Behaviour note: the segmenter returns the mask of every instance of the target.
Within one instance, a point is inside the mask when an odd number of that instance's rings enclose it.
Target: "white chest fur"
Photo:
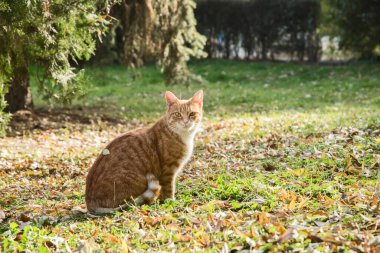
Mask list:
[[[186,144],[187,149],[183,158],[181,162],[181,167],[183,167],[190,159],[193,152],[194,142],[194,136],[192,136],[191,139],[188,140]]]
[[[176,174],[177,175],[181,172],[183,168],[190,159],[192,155],[194,146],[194,138],[197,131],[195,131],[189,134],[185,134],[181,136],[182,140],[184,143],[186,147],[186,148],[185,152],[180,162],[180,164]]]

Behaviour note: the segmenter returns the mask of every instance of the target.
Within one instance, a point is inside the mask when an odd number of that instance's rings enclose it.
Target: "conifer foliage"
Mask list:
[[[124,33],[124,57],[123,61],[129,66],[139,66],[143,64],[143,60],[147,58],[153,58],[160,67],[165,76],[166,84],[187,83],[192,79],[192,75],[188,70],[186,63],[192,56],[198,58],[206,56],[203,49],[207,39],[196,31],[196,21],[194,14],[195,2],[192,0],[174,0],[170,1],[148,0],[139,1],[137,0],[128,0],[122,3],[123,10],[121,17],[125,17],[121,27]],[[121,8],[117,5],[116,8]]]
[[[110,3],[99,4],[98,0],[0,0],[0,111],[6,110],[12,112],[22,109],[29,109],[33,107],[29,83],[29,72],[31,64],[37,66],[40,92],[50,100],[59,100],[67,103],[76,95],[80,94],[80,81],[83,73],[74,69],[71,63],[78,60],[87,59],[95,52],[95,35],[101,36],[105,32],[108,22],[107,9]],[[0,119],[0,123],[5,122],[4,114]],[[7,100],[7,106],[3,100]]]
[[[137,67],[142,65],[145,58],[154,59],[162,69],[168,83],[185,83],[191,76],[186,64],[190,57],[200,57],[205,56],[202,50],[206,39],[195,30],[196,22],[194,15],[195,4],[193,0],[178,0],[168,1],[146,0],[0,0],[0,125],[5,125],[7,116],[2,111],[14,112],[21,109],[31,109],[33,105],[29,83],[30,65],[36,66],[38,75],[40,93],[47,99],[53,102],[58,101],[68,103],[75,97],[82,95],[83,82],[83,72],[73,67],[79,61],[88,60],[95,52],[97,39],[101,40],[102,36],[110,26],[119,23],[123,28],[123,62],[130,67]],[[113,5],[122,9],[122,15],[114,18],[108,13]]]

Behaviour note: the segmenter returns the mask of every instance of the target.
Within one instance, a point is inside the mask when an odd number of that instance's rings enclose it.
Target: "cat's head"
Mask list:
[[[165,94],[166,101],[167,107],[166,117],[169,128],[173,131],[181,135],[186,134],[193,133],[197,130],[200,125],[202,119],[203,109],[203,90],[197,91],[191,99],[185,100],[178,99],[172,92],[168,91]]]

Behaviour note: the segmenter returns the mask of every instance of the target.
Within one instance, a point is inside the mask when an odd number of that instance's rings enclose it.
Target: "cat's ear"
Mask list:
[[[172,92],[168,91],[166,91],[165,96],[167,107],[168,108],[173,104],[177,102],[178,100],[178,99]]]
[[[197,104],[202,108],[203,104],[203,90],[200,90],[196,92],[192,99],[191,98],[192,103]]]

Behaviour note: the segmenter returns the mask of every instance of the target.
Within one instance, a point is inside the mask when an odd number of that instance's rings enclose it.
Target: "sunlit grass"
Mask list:
[[[125,119],[125,125],[89,125],[76,129],[36,131],[25,137],[5,138],[2,162],[7,167],[1,172],[0,189],[0,205],[8,217],[0,227],[0,248],[9,251],[86,251],[139,252],[226,252],[252,249],[267,252],[317,251],[321,252],[346,251],[354,248],[367,253],[376,248],[368,244],[380,233],[378,229],[380,165],[380,116],[379,97],[380,65],[355,65],[336,67],[218,61],[192,63],[191,68],[210,82],[203,84],[192,84],[188,90],[183,86],[165,87],[159,72],[152,67],[141,69],[142,77],[136,80],[121,67],[115,66],[87,68],[87,74],[92,87],[84,100],[75,102],[74,106],[99,106],[99,113],[105,113]],[[150,206],[134,207],[110,216],[94,218],[72,211],[77,207],[84,207],[84,194],[85,176],[95,157],[109,140],[134,127],[130,122],[151,122],[161,115],[165,109],[163,90],[170,89],[186,98],[199,88],[205,89],[205,117],[202,131],[197,137],[194,158],[177,181],[176,200]],[[30,142],[29,148],[15,150],[11,143]]]
[[[190,67],[193,72],[202,76],[207,82],[200,84],[191,84],[188,89],[183,85],[169,87],[165,86],[162,75],[153,65],[138,70],[141,76],[134,80],[134,73],[120,66],[86,67],[88,84],[86,87],[88,92],[85,99],[73,102],[77,106],[91,106],[102,107],[105,112],[124,118],[154,119],[161,115],[165,107],[163,100],[163,94],[165,90],[171,90],[181,97],[186,98],[190,97],[196,90],[201,89],[205,90],[205,110],[208,115],[230,115],[246,113],[256,113],[272,111],[305,111],[318,109],[322,113],[326,110],[345,110],[345,108],[363,108],[375,110],[380,109],[380,65],[372,64],[361,64],[335,67],[325,66],[289,64],[279,63],[258,63],[223,61],[193,62]],[[34,88],[37,107],[44,104],[37,95],[38,93]],[[35,88],[35,78],[32,82]]]

